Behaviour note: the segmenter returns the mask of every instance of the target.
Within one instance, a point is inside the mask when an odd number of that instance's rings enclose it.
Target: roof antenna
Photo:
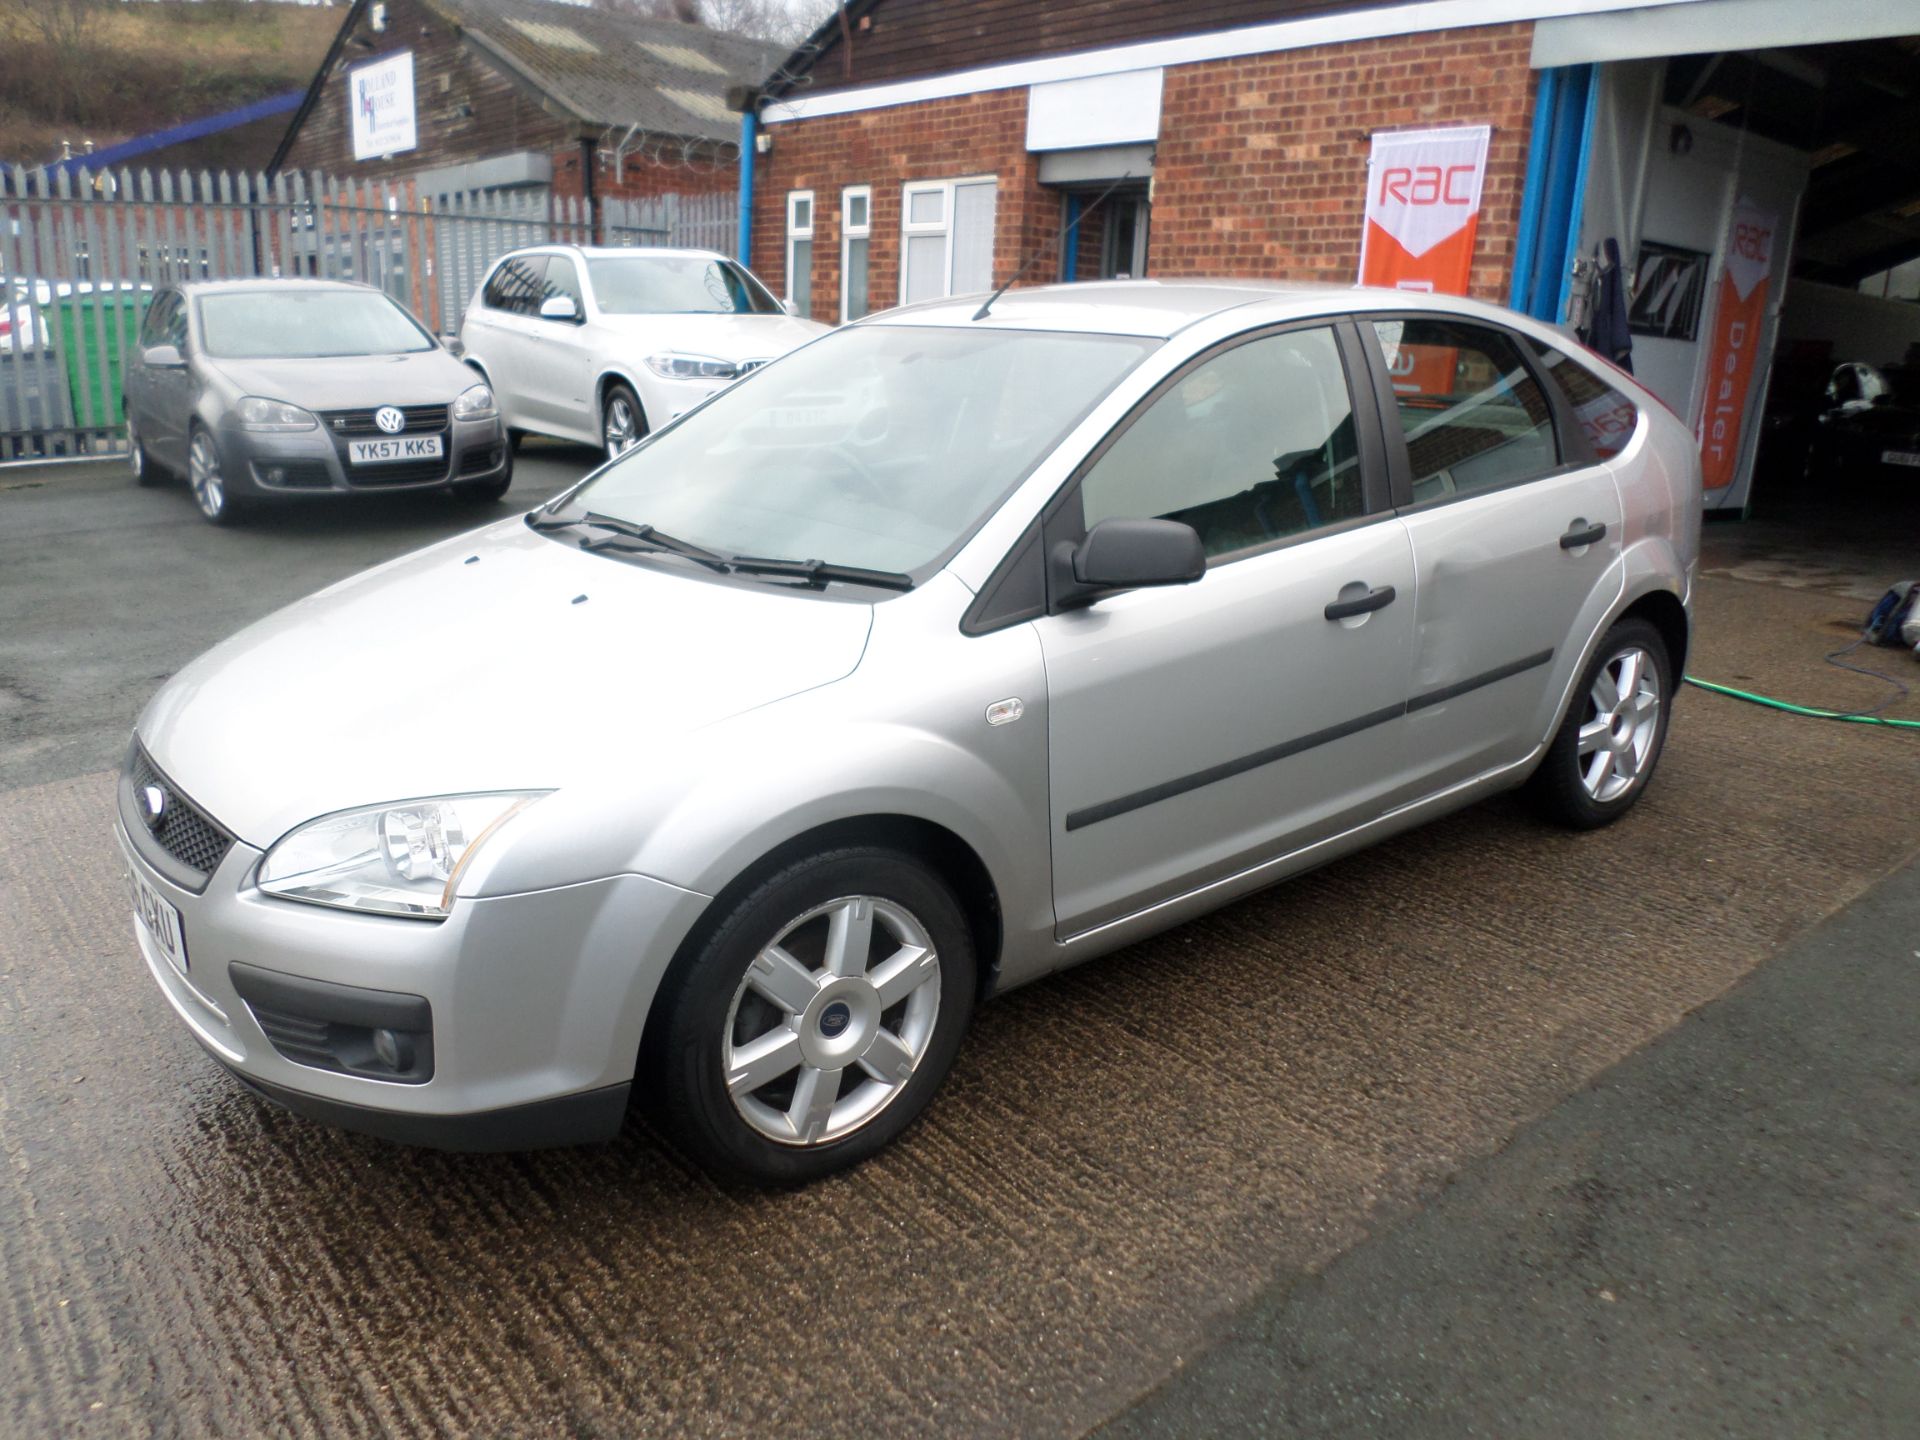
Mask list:
[[[972,322],[988,317],[991,306],[1039,260],[1048,252],[1044,247],[1028,257],[1009,278],[994,291],[971,317]],[[1057,233],[1056,239],[1063,238],[1070,232],[1076,232],[1079,225],[1122,184],[1131,179],[1140,178],[1128,171],[1119,176],[1072,220]]]

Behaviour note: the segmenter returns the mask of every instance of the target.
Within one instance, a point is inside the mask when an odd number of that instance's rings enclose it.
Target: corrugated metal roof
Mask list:
[[[426,0],[427,4],[555,105],[587,123],[675,137],[721,141],[737,139],[739,123],[724,102],[731,85],[758,85],[783,57],[786,47],[670,21],[648,19],[551,0]]]

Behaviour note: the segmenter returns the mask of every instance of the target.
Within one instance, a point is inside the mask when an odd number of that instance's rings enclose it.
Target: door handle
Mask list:
[[[1378,610],[1392,603],[1397,596],[1393,586],[1387,585],[1372,589],[1365,594],[1352,599],[1329,602],[1324,609],[1325,618],[1330,621],[1337,621]]]
[[[1583,522],[1576,520],[1571,528],[1559,538],[1559,545],[1564,551],[1597,543],[1605,536],[1607,527],[1604,523],[1597,523],[1583,527]]]

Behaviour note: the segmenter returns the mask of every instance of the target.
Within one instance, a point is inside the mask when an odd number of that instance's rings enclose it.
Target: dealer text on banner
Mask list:
[[[1735,481],[1745,412],[1754,373],[1756,353],[1763,335],[1773,245],[1779,217],[1742,198],[1733,212],[1714,315],[1705,400],[1698,430],[1705,490],[1721,490]]]

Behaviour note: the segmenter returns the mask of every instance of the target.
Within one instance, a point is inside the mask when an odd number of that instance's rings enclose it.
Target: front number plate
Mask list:
[[[1881,459],[1884,464],[1911,467],[1920,467],[1920,452],[1888,450],[1883,452]]]
[[[352,464],[378,463],[443,457],[443,437],[438,434],[377,440],[357,440],[349,442],[349,459]]]
[[[179,911],[136,871],[129,870],[129,877],[136,921],[152,943],[182,975],[186,975],[188,963]]]

